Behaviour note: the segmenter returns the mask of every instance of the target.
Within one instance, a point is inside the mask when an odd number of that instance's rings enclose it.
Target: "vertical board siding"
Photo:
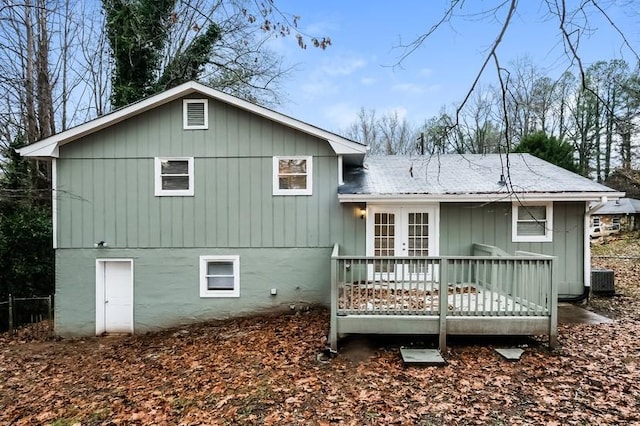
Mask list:
[[[91,248],[96,241],[105,240],[111,248],[272,247],[330,247],[337,241],[346,254],[364,253],[364,223],[350,211],[352,206],[341,206],[337,199],[337,157],[327,142],[219,102],[209,100],[209,130],[182,130],[182,100],[177,100],[61,147],[60,152],[58,186],[61,190],[58,235],[60,248]],[[273,155],[313,155],[313,196],[272,196]],[[194,156],[194,197],[154,197],[154,157]]]
[[[558,261],[554,270],[554,277],[559,282],[559,295],[577,295],[582,294],[584,282],[584,261],[583,224],[584,202],[555,202],[553,208],[553,241],[548,243],[513,243],[511,231],[511,203],[496,203],[484,205],[465,203],[441,203],[441,222],[440,245],[442,255],[472,255],[472,243],[493,245],[511,254],[518,250],[556,256]]]

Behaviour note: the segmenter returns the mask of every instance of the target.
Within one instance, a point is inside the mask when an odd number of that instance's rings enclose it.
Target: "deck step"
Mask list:
[[[508,360],[512,361],[516,361],[520,360],[521,357],[524,352],[524,350],[519,348],[496,348],[495,351],[503,357]]]
[[[406,364],[434,366],[446,365],[446,362],[438,349],[429,349],[407,348],[401,347],[400,351],[403,361]]]

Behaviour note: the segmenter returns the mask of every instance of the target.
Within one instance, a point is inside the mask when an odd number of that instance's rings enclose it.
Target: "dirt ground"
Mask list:
[[[132,337],[79,339],[58,341],[37,339],[29,329],[21,330],[16,337],[0,336],[0,424],[25,425],[208,424],[346,425],[555,424],[640,424],[640,342],[640,259],[640,244],[636,234],[593,247],[593,256],[623,255],[628,259],[594,258],[594,265],[614,269],[616,276],[616,297],[592,297],[585,307],[616,319],[610,324],[560,324],[558,349],[549,352],[544,338],[508,339],[489,338],[453,340],[444,356],[448,363],[443,367],[404,367],[399,354],[400,345],[434,345],[431,339],[346,339],[338,357],[328,360],[323,354],[329,319],[328,311],[319,309],[297,314],[264,316],[206,323]],[[494,348],[517,345],[526,351],[519,362],[508,362],[494,352]]]

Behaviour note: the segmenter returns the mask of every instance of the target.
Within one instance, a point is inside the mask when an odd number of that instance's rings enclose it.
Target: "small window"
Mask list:
[[[208,129],[208,100],[204,99],[187,99],[183,101],[183,125],[184,129]]]
[[[552,203],[538,204],[526,204],[514,203],[512,210],[512,238],[513,242],[552,242]]]
[[[155,196],[194,196],[194,169],[192,156],[185,158],[155,158]]]
[[[240,282],[239,277],[239,256],[234,255],[230,256],[200,256],[200,297],[239,297],[239,286]]]
[[[601,223],[600,222],[600,217],[598,216],[594,216],[592,217],[593,227],[599,227]]]
[[[273,157],[273,195],[312,195],[312,165],[313,161],[311,156],[293,156],[289,157]]]

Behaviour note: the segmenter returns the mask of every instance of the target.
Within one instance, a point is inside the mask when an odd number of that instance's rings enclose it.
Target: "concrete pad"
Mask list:
[[[595,324],[610,323],[614,320],[603,316],[570,303],[558,303],[558,322],[561,324]]]
[[[503,357],[508,360],[512,361],[516,361],[520,360],[521,357],[524,352],[524,350],[519,348],[496,348],[495,351],[501,355]]]
[[[400,351],[404,364],[413,364],[431,366],[435,366],[446,365],[446,362],[441,355],[440,351],[436,349],[424,349],[404,348],[400,348]]]

